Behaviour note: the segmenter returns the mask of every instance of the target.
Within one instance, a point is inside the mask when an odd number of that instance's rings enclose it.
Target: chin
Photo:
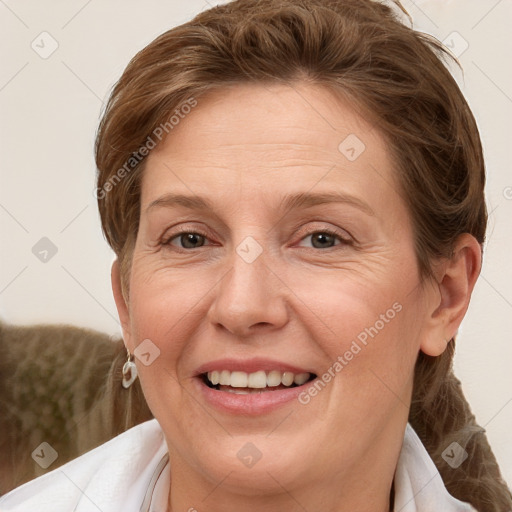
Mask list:
[[[292,444],[289,437],[269,439],[266,434],[257,436],[242,436],[228,437],[222,442],[211,438],[205,441],[202,447],[195,446],[194,458],[199,470],[214,485],[218,485],[220,481],[225,489],[231,487],[233,492],[242,495],[252,496],[282,492],[283,488],[290,489],[311,480],[313,462],[305,458],[304,451],[293,447],[307,445],[305,440]]]

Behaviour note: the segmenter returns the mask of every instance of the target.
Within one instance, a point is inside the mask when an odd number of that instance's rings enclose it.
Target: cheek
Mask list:
[[[213,287],[218,274],[213,275],[207,272],[198,273],[193,270],[172,269],[163,264],[159,266],[141,263],[138,268],[134,267],[131,278],[131,294],[133,298],[131,302],[130,315],[132,328],[140,336],[150,337],[150,333],[156,336],[155,342],[166,343],[170,340],[181,337],[183,327],[188,326],[195,320],[199,321],[202,317],[201,312],[203,302],[208,300],[208,293]]]
[[[193,428],[194,422],[202,420],[189,414],[181,414],[185,406],[184,401],[188,396],[183,390],[180,373],[181,361],[186,360],[193,347],[189,340],[199,337],[204,315],[200,307],[210,287],[201,288],[196,280],[184,275],[180,277],[179,273],[172,272],[141,267],[132,273],[132,300],[130,306],[130,320],[134,346],[138,345],[142,340],[149,339],[160,350],[160,355],[151,365],[146,366],[137,361],[139,376],[146,400],[154,416],[164,423],[167,432],[173,437],[179,438],[187,428]]]
[[[148,339],[158,348],[159,356],[151,365],[146,366],[137,360],[139,375],[147,401],[155,417],[161,408],[158,404],[163,403],[165,407],[176,403],[176,396],[180,391],[179,376],[180,361],[187,358],[187,353],[193,349],[189,341],[199,336],[204,315],[200,307],[210,288],[205,282],[203,288],[199,285],[199,281],[186,276],[163,269],[159,270],[142,266],[138,268],[134,267],[131,279],[130,324],[132,353],[142,341]]]
[[[292,283],[295,296],[301,300],[294,300],[294,320],[301,322],[307,327],[310,337],[320,343],[332,360],[350,348],[352,341],[357,341],[362,346],[369,346],[369,340],[385,339],[388,347],[398,346],[401,340],[410,339],[409,332],[414,331],[420,314],[416,290],[418,281],[415,263],[413,259],[404,258],[400,261],[387,259],[368,263],[357,268],[310,272],[295,276],[290,273],[285,281]]]
[[[323,352],[325,364],[321,378],[331,391],[333,404],[341,404],[324,415],[333,414],[344,424],[359,424],[362,428],[370,412],[373,418],[386,415],[395,407],[407,404],[411,388],[415,362],[419,349],[419,339],[422,323],[421,293],[418,284],[415,260],[404,259],[396,264],[389,263],[387,273],[377,269],[373,272],[361,272],[345,277],[341,273],[328,275],[318,274],[302,281],[296,292],[301,299],[300,309],[296,314],[308,331],[309,336]],[[313,395],[319,394],[317,390],[311,390]]]

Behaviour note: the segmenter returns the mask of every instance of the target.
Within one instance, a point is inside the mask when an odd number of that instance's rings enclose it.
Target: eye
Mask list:
[[[310,238],[314,249],[326,249],[342,244],[347,245],[351,243],[351,241],[343,236],[342,234],[335,231],[329,230],[324,229],[324,230],[312,232],[302,238],[301,243]]]
[[[314,249],[328,249],[340,245],[349,245],[353,242],[342,234],[336,231],[327,229],[312,231],[301,239],[300,246],[306,247],[305,240],[310,239]],[[198,232],[192,231],[188,231],[184,229],[178,233],[174,233],[166,239],[162,241],[162,245],[167,246],[173,246],[178,250],[195,249],[205,246],[208,239],[208,235]]]
[[[178,234],[175,234],[162,242],[162,245],[169,245],[176,246],[175,240],[178,242],[177,249],[193,249],[198,248],[204,246],[207,239],[206,235],[196,232],[188,231],[184,231]]]

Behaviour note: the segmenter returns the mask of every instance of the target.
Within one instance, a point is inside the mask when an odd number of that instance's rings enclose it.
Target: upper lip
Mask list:
[[[309,370],[283,362],[262,358],[254,358],[242,360],[239,360],[231,358],[226,358],[208,362],[200,366],[196,371],[197,375],[201,375],[209,372],[226,370],[231,371],[242,371],[248,373],[253,373],[261,370],[267,372],[271,371],[290,372],[295,374],[306,373],[314,373]]]

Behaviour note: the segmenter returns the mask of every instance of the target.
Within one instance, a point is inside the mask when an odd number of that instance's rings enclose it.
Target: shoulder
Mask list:
[[[134,427],[95,449],[42,476],[15,489],[0,499],[0,511],[25,512],[29,510],[38,510],[38,512],[62,512],[100,510],[104,512],[112,512],[120,510],[129,511],[131,507],[123,508],[126,503],[134,503],[142,500],[153,471],[167,451],[163,433],[157,421],[153,419]]]

